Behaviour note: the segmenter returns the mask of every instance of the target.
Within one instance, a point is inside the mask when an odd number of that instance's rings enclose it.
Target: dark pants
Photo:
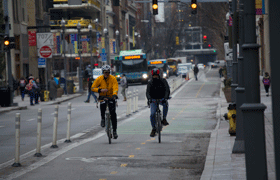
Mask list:
[[[269,87],[271,86],[267,85],[264,85],[266,93],[270,92],[269,91]]]
[[[194,75],[196,79],[197,80],[198,80],[197,75],[199,73],[194,73]]]
[[[24,99],[25,95],[25,87],[20,87],[20,90],[22,99]]]
[[[36,92],[35,95],[35,104],[38,104],[38,100],[40,96],[40,92]]]
[[[29,93],[30,97],[30,105],[33,105],[33,101],[35,97],[35,93],[32,89]]]
[[[95,102],[97,102],[97,98],[93,91],[89,91],[88,96],[86,101],[89,101],[90,99],[91,94],[94,98],[95,100]]]
[[[116,109],[116,105],[115,101],[111,101],[110,103],[109,101],[109,110],[111,117],[112,124],[114,132],[117,128],[117,124]],[[100,104],[101,118],[104,119],[105,119],[106,104],[101,102]]]

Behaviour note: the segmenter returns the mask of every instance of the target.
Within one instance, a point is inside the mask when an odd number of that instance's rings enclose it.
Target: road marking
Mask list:
[[[108,180],[106,179],[98,179],[101,180]]]
[[[54,115],[56,113],[51,113],[51,115]]]
[[[4,126],[0,126],[0,128],[6,127]]]
[[[136,150],[140,150],[140,148],[136,148]]]
[[[129,155],[129,158],[134,158],[134,155]]]
[[[151,138],[151,140],[155,140],[155,138]]]
[[[146,144],[144,143],[146,142],[142,143],[140,144]]]
[[[32,121],[36,119],[30,119],[26,121]]]
[[[126,167],[128,165],[126,164],[121,164],[121,167]]]
[[[205,82],[204,82],[197,93],[195,98],[197,98],[198,95],[202,88],[205,84]]]
[[[113,171],[109,174],[117,174],[117,171]]]

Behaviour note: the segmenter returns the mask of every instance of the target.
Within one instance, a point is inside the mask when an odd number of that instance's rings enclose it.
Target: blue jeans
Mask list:
[[[35,97],[35,93],[32,89],[29,93],[30,97],[30,105],[31,105],[35,104],[33,102]]]
[[[88,96],[86,101],[89,101],[90,99],[91,94],[94,98],[95,100],[95,102],[97,102],[97,98],[93,91],[89,91]]]
[[[24,99],[25,95],[25,88],[20,88],[21,94],[22,99]]]
[[[156,107],[155,99],[152,99],[153,102],[150,104],[150,110],[151,112],[150,119],[152,127],[155,128],[155,116],[157,105]],[[168,102],[164,103],[161,103],[159,104],[163,106],[163,119],[167,119],[166,118],[168,111]]]
[[[196,79],[197,80],[198,80],[197,75],[197,73],[194,73],[194,75]]]

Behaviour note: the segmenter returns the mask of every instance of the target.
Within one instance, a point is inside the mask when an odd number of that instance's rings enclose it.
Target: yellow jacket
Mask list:
[[[117,80],[113,75],[109,75],[109,76],[105,81],[104,75],[101,75],[94,81],[91,87],[91,91],[100,93],[99,94],[99,96],[104,96],[112,98],[113,95],[118,95],[118,84]],[[108,89],[108,91],[106,92],[100,92],[101,89]]]

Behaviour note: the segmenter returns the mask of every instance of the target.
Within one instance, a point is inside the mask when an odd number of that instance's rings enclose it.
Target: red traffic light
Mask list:
[[[211,44],[208,44],[208,47],[211,48]]]
[[[98,63],[97,63],[95,64],[94,65],[94,66],[98,66]]]
[[[205,35],[204,34],[203,39],[207,39],[207,36]]]

